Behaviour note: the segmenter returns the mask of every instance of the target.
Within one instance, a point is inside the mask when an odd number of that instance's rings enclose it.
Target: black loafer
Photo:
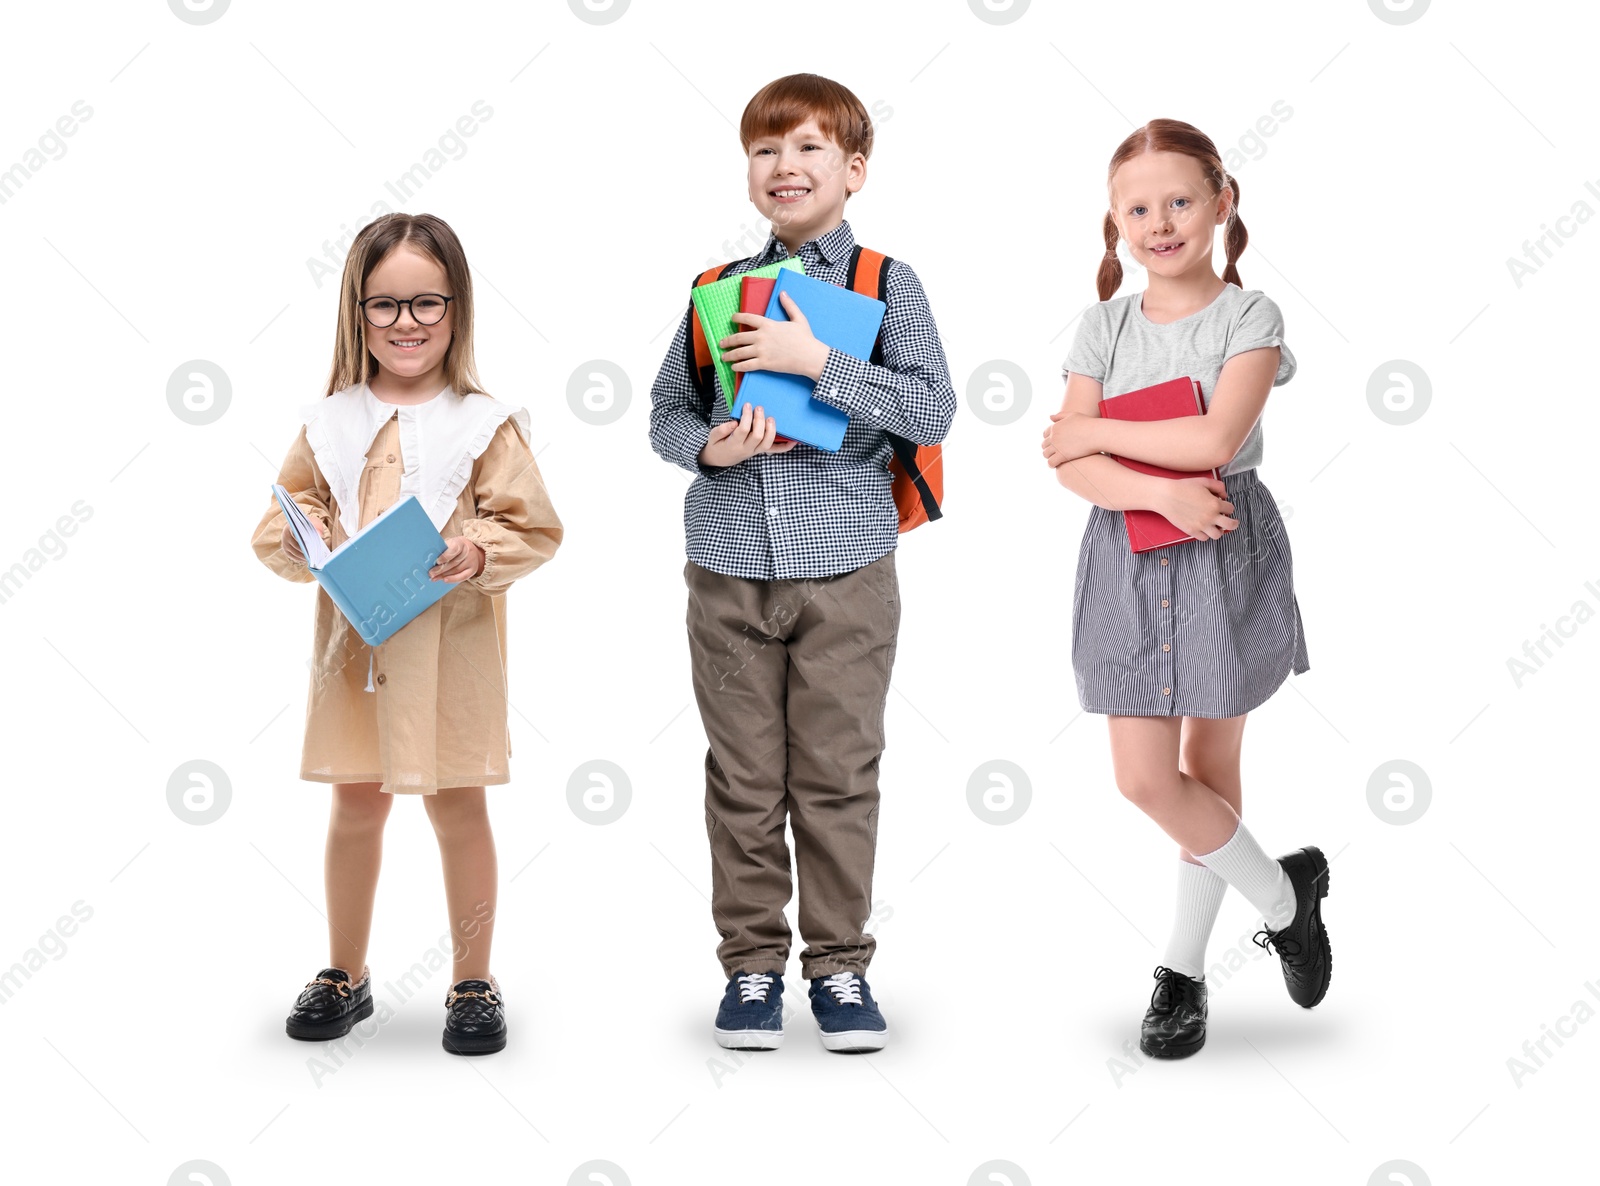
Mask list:
[[[501,998],[497,986],[490,981],[479,979],[464,979],[453,986],[446,998],[447,1014],[442,1041],[444,1048],[454,1054],[482,1054],[495,1052],[505,1048],[507,1030]]]
[[[1207,1014],[1207,988],[1204,982],[1163,966],[1156,969],[1154,974],[1158,982],[1141,1026],[1140,1050],[1149,1057],[1170,1059],[1187,1057],[1202,1048],[1205,1042]]]
[[[352,985],[348,974],[343,968],[324,968],[301,992],[286,1022],[286,1033],[293,1038],[303,1040],[326,1040],[344,1036],[358,1022],[372,1015],[374,1008],[371,991],[370,969],[365,969],[361,982]]]
[[[1320,914],[1320,901],[1328,893],[1329,877],[1328,864],[1319,848],[1305,847],[1279,859],[1294,887],[1297,900],[1295,918],[1280,931],[1258,931],[1253,941],[1264,949],[1271,947],[1279,956],[1286,985],[1291,998],[1302,1007],[1312,1008],[1324,998],[1331,979],[1331,946]]]

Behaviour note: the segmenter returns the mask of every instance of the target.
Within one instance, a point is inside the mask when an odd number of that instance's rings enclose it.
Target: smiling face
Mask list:
[[[445,302],[443,318],[434,324],[423,324],[418,315],[428,319],[438,312],[438,302],[421,299],[400,306],[397,320],[382,329],[363,319],[364,341],[384,372],[406,390],[438,383],[442,388],[445,356],[450,346],[454,314],[451,302]],[[402,243],[374,267],[366,280],[361,295],[369,311],[384,310],[378,321],[393,315],[385,308],[386,302],[369,298],[391,298],[396,301],[433,294],[453,296],[444,267],[432,258]]]
[[[1175,279],[1193,269],[1211,269],[1214,228],[1226,222],[1231,208],[1231,190],[1210,193],[1200,161],[1186,154],[1170,152],[1147,152],[1125,161],[1112,176],[1111,213],[1123,240],[1139,264],[1155,274]]]
[[[749,198],[771,223],[774,233],[792,254],[802,243],[831,231],[842,219],[847,195],[860,189],[866,178],[866,158],[859,152],[847,155],[838,143],[823,134],[812,117],[781,136],[760,137],[750,142],[748,158]]]

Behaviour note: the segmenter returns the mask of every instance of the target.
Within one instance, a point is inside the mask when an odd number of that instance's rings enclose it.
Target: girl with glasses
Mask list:
[[[497,864],[484,787],[510,782],[506,687],[506,590],[552,557],[564,535],[530,448],[528,412],[483,392],[474,366],[472,276],[452,228],[435,216],[394,213],[367,224],[349,251],[343,274],[333,363],[325,397],[301,408],[302,427],[277,478],[335,549],[403,496],[415,496],[447,543],[429,577],[459,585],[376,648],[369,647],[323,591],[316,597],[313,655],[300,778],[333,785],[325,873],[331,956],[299,995],[285,1025],[294,1039],[322,1040],[339,1037],[389,1003],[374,998],[366,957],[386,819],[396,794],[420,795],[440,845],[450,920],[452,975],[442,1045],[455,1054],[488,1053],[506,1046],[506,1022],[489,959],[496,915]],[[277,575],[301,583],[315,581],[275,500],[253,533],[254,552]]]

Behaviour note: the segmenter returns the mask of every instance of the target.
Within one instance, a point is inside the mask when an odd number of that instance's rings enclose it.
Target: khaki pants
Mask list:
[[[870,912],[879,799],[878,768],[884,741],[884,713],[900,618],[895,552],[855,570],[824,578],[760,581],[722,575],[689,561],[684,571],[688,592],[687,626],[695,692],[709,744],[706,760],[706,816],[712,861],[712,914],[722,940],[717,950],[724,974],[785,971],[791,934],[783,913],[793,886],[784,822],[793,828],[798,873],[802,976],[809,979],[842,971],[865,972],[876,943],[863,929]]]

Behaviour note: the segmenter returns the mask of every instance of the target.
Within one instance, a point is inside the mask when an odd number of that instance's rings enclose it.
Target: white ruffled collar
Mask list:
[[[462,396],[448,386],[425,404],[391,405],[376,397],[364,382],[302,407],[308,442],[329,485],[346,537],[355,535],[360,528],[359,480],[375,436],[388,420],[398,415],[403,469],[399,496],[415,495],[437,530],[442,530],[453,512],[459,493],[470,478],[473,465],[507,417],[513,418],[527,441],[532,427],[526,410],[477,392]]]

